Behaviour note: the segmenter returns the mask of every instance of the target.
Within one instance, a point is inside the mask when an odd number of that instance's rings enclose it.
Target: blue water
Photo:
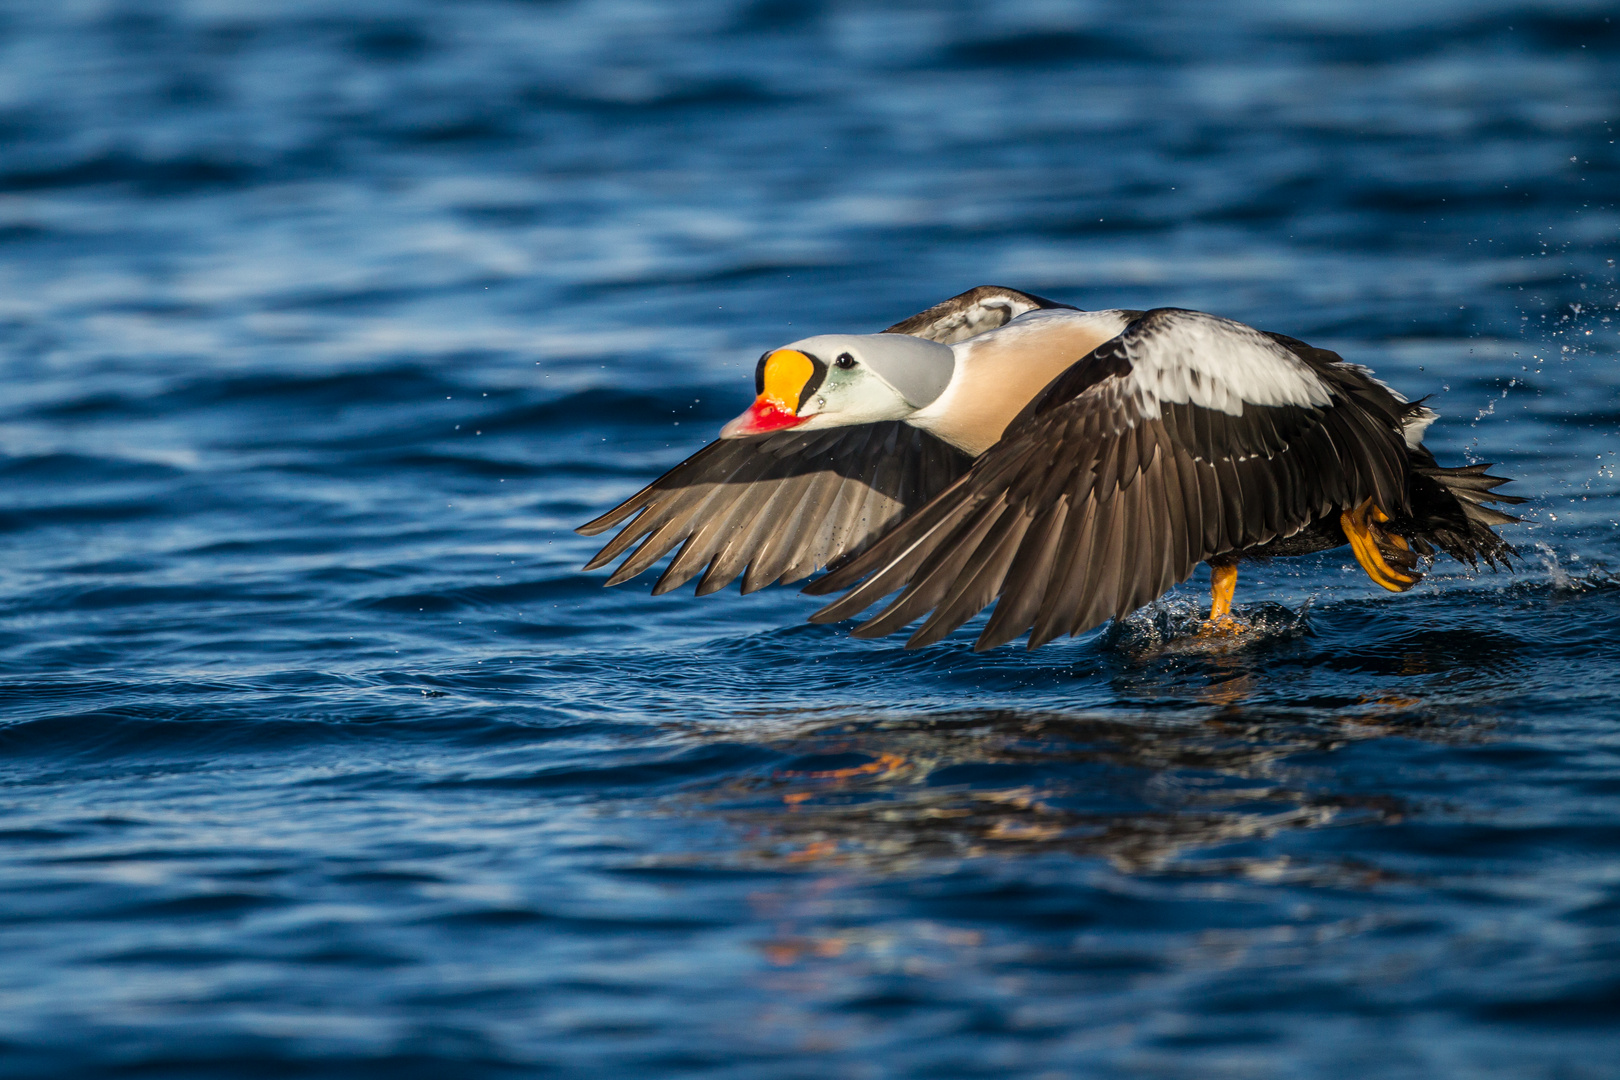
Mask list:
[[[448,2],[389,0],[0,3],[0,1072],[9,1077],[1399,1078],[1620,1077],[1620,150],[1620,13],[1604,2],[867,2],[863,0]],[[1446,463],[1492,460],[1529,502],[1514,575],[1441,565],[1410,595],[1383,594],[1339,551],[1244,572],[1238,610],[1258,631],[1225,648],[1186,639],[1205,574],[1123,625],[1038,650],[969,651],[978,623],[920,654],[803,621],[819,602],[792,591],[651,598],[651,575],[611,592],[577,569],[598,545],[570,532],[706,441],[748,401],[759,351],[817,331],[874,329],[986,281],[1093,307],[1194,306],[1334,348],[1444,413],[1429,440]]]

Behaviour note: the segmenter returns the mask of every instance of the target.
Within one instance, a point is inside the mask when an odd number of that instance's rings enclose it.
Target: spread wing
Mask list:
[[[790,433],[712,443],[619,506],[576,531],[595,536],[635,516],[584,568],[598,569],[636,547],[606,583],[613,586],[643,572],[680,544],[681,550],[655,586],[655,595],[670,591],[702,572],[697,595],[718,591],[743,572],[745,594],[771,583],[795,581],[860,550],[894,523],[929,500],[967,470],[968,457],[932,436],[894,422],[798,434]],[[1068,306],[1005,287],[980,286],[948,299],[885,330],[948,344],[1003,325],[1031,309]]]
[[[1067,305],[1009,288],[997,286],[978,286],[933,306],[888,328],[885,333],[909,334],[948,345],[1002,326],[1028,311],[1045,308],[1072,308]]]
[[[815,594],[852,590],[811,617],[821,624],[849,618],[899,588],[900,595],[854,633],[881,637],[932,611],[907,644],[917,648],[941,639],[992,602],[998,606],[974,647],[985,650],[1029,632],[1030,649],[1063,634],[1078,634],[1154,600],[1207,558],[1293,534],[1335,508],[1352,508],[1371,495],[1390,514],[1406,510],[1406,457],[1399,402],[1362,372],[1329,353],[1198,312],[1151,310],[1053,381],[961,479],[858,556],[807,588]]]
[[[800,433],[788,432],[713,442],[612,510],[576,530],[594,536],[634,517],[584,568],[592,571],[635,549],[606,582],[615,585],[642,573],[680,544],[680,550],[654,587],[654,594],[666,593],[702,573],[696,592],[701,596],[723,588],[742,573],[745,594],[775,582],[794,582],[863,547],[895,523],[939,493],[966,471],[969,458],[930,434],[896,421]]]

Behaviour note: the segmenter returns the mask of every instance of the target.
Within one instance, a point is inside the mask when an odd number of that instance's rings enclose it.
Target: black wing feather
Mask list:
[[[803,433],[787,432],[711,443],[611,511],[577,529],[582,535],[597,535],[628,520],[628,524],[584,567],[593,570],[631,552],[607,583],[618,584],[644,571],[677,547],[681,549],[657,584],[656,592],[668,592],[703,572],[698,593],[715,592],[743,573],[745,593],[776,581],[793,582],[860,550],[965,473],[970,462],[966,455],[926,432],[895,421]]]

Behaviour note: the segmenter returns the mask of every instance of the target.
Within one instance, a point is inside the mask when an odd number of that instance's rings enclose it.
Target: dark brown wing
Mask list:
[[[1405,506],[1406,448],[1399,429],[1399,403],[1385,391],[1387,405],[1366,389],[1376,384],[1355,371],[1295,353],[1322,404],[1244,405],[1241,416],[1188,402],[1162,402],[1144,393],[1135,369],[1154,359],[1155,340],[1167,340],[1187,313],[1148,313],[1055,380],[960,480],[868,549],[806,589],[816,595],[856,587],[811,617],[818,624],[848,619],[898,588],[905,591],[854,633],[864,637],[885,635],[932,611],[907,644],[917,648],[941,639],[993,601],[1000,601],[975,647],[986,650],[1029,632],[1030,649],[1063,634],[1078,634],[1151,601],[1188,576],[1200,561],[1296,532],[1336,507],[1353,507],[1370,495],[1394,513]],[[1233,357],[1221,360],[1228,371],[1245,374],[1241,349],[1253,343],[1236,337]],[[1199,371],[1207,398],[1213,367]]]
[[[997,286],[979,286],[944,301],[890,327],[883,332],[912,335],[948,345],[1004,325],[1016,317],[1032,310],[1048,308],[1072,308],[1067,305],[1009,288]]]
[[[636,546],[606,583],[612,586],[638,575],[680,544],[680,550],[654,588],[655,595],[670,591],[702,572],[697,595],[718,591],[744,571],[743,592],[751,592],[773,582],[796,581],[863,547],[902,517],[926,503],[967,470],[968,457],[931,435],[896,421],[807,432],[787,432],[711,443],[611,511],[577,529],[583,535],[597,535],[636,515],[584,568],[598,569]]]

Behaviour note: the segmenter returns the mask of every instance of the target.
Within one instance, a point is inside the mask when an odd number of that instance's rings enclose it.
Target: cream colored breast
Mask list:
[[[999,440],[1008,423],[1059,374],[1100,345],[1122,332],[1128,320],[1122,313],[1113,311],[1080,312],[1039,310],[1019,317],[1005,326],[953,345],[956,355],[956,375],[941,397],[907,421],[932,433],[975,457]]]

